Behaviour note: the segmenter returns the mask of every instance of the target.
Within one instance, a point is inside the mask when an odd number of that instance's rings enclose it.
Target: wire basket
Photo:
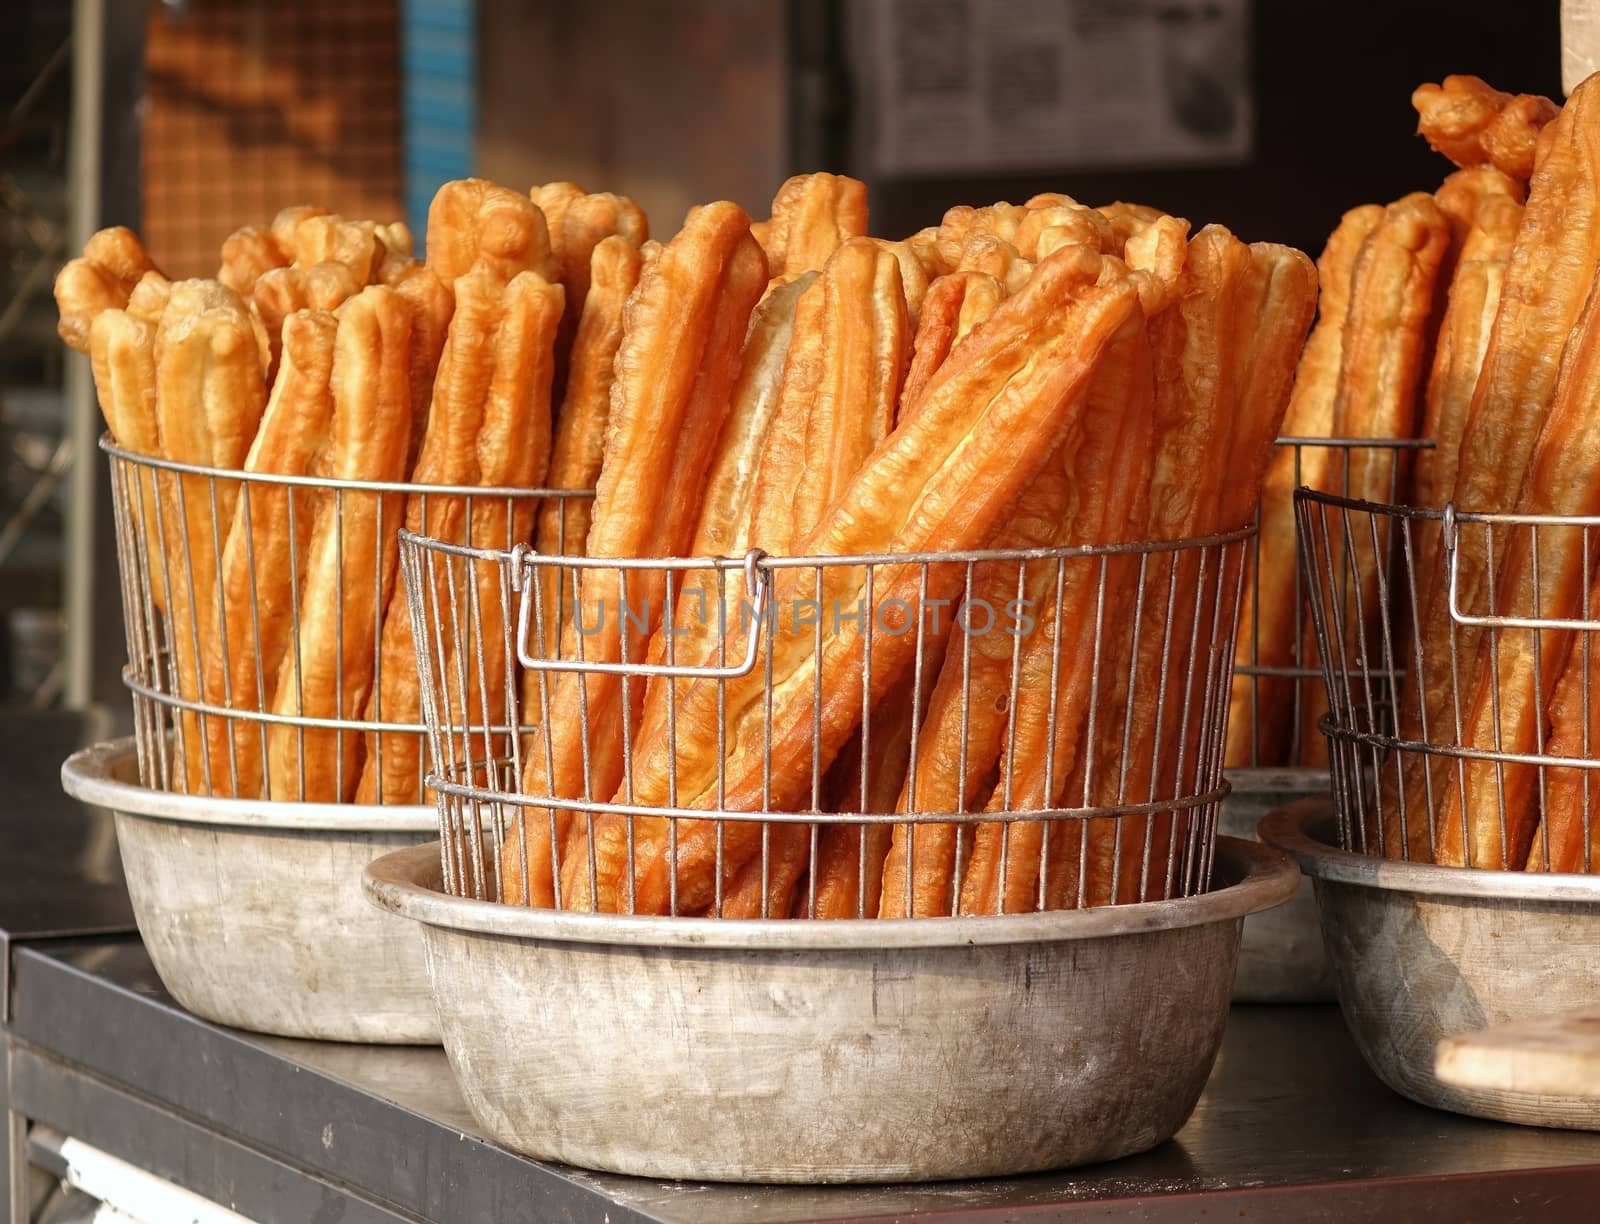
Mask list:
[[[1277,459],[1257,516],[1260,530],[1252,545],[1236,655],[1227,749],[1228,768],[1282,767],[1306,762],[1306,735],[1316,722],[1316,709],[1320,706],[1322,670],[1315,653],[1294,523],[1293,490],[1308,485],[1351,496],[1352,456],[1358,453],[1374,457],[1379,483],[1387,483],[1387,502],[1398,502],[1415,454],[1435,447],[1431,439],[1282,437],[1276,439]]]
[[[100,446],[109,459],[128,661],[123,679],[132,696],[140,783],[146,787],[219,797],[319,802],[422,802],[423,732],[405,602],[395,583],[397,532],[408,522],[457,540],[510,547],[531,536],[538,515],[552,512],[562,549],[568,508],[592,497],[588,492],[376,482],[212,469],[131,453],[104,436]]]
[[[893,917],[1026,912],[1189,896],[1209,886],[1235,634],[1250,528],[1186,541],[1073,548],[863,556],[621,560],[539,555],[525,548],[481,549],[401,532],[400,567],[411,609],[440,824],[444,888],[450,895],[586,911],[724,917]],[[484,698],[495,665],[519,736],[504,737]]]
[[[1375,503],[1302,490],[1295,493],[1302,559],[1330,709],[1322,724],[1329,744],[1341,843],[1356,852],[1441,865],[1515,870],[1592,872],[1600,868],[1593,825],[1600,822],[1600,728],[1589,723],[1600,707],[1589,699],[1593,669],[1600,669],[1600,590],[1590,587],[1600,553],[1600,518],[1429,510]]]

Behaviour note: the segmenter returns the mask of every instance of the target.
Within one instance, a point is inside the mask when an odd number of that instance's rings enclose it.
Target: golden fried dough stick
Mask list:
[[[894,255],[899,264],[903,291],[909,323],[913,329],[917,326],[923,302],[930,284],[930,275],[921,258],[913,247],[907,242],[872,239],[878,246]]]
[[[1241,283],[1251,274],[1251,251],[1220,226],[1206,226],[1190,242],[1175,303],[1149,320],[1155,379],[1153,468],[1140,539],[1165,540],[1201,536],[1217,528],[1223,481],[1233,478],[1215,457],[1226,453],[1239,373],[1231,354]],[[1210,630],[1209,622],[1202,626],[1198,558],[1191,553],[1152,558],[1144,567],[1144,596],[1139,615],[1113,626],[1101,647],[1103,690],[1095,738],[1081,747],[1064,795],[1076,806],[1105,806],[1142,803],[1169,796],[1168,774],[1175,786],[1184,701],[1170,678],[1188,676],[1190,641]],[[1069,904],[1100,905],[1149,888],[1160,896],[1172,886],[1169,878],[1153,881],[1128,866],[1129,856],[1143,852],[1146,829],[1152,837],[1163,823],[1111,818],[1090,822],[1064,863],[1051,862],[1052,889]],[[1164,855],[1151,854],[1151,863],[1171,872]]]
[[[129,297],[127,308],[129,314],[152,324],[158,324],[170,298],[171,283],[159,271],[151,270],[140,278]]]
[[[302,269],[326,262],[345,264],[358,284],[363,286],[378,281],[386,251],[382,242],[371,226],[332,215],[319,215],[303,218],[294,229],[294,264]]]
[[[1100,206],[1095,210],[1109,223],[1112,233],[1112,249],[1107,253],[1122,254],[1129,240],[1139,235],[1166,215],[1161,210],[1148,206],[1118,201]]]
[[[766,258],[750,233],[747,213],[727,201],[693,209],[678,235],[647,262],[625,311],[603,459],[587,544],[588,555],[599,557],[680,556],[693,538],[698,501],[685,493],[702,485],[725,420],[749,317],[768,280]],[[624,709],[644,698],[644,685],[625,686],[616,675],[539,676],[528,717],[538,725],[525,746],[524,794],[569,798],[610,796],[621,782]],[[623,592],[617,572],[594,568],[585,574],[577,614],[594,626],[609,606],[613,613],[582,645],[586,659],[641,659],[666,595],[661,574],[641,574],[625,588],[629,610],[643,615],[645,627],[619,625]],[[502,858],[502,898],[549,905],[553,877],[551,824],[559,843],[571,822],[577,843],[587,843],[588,821],[570,822],[565,811],[550,818],[524,812]],[[561,640],[562,657],[577,658],[581,639],[570,623]],[[574,904],[564,882],[563,904]]]
[[[1011,680],[1019,638],[1006,631],[979,633],[958,629],[947,648],[919,735],[915,763],[895,801],[897,812],[962,812],[972,810],[987,781],[995,776],[1010,718]],[[907,917],[907,873],[911,879],[911,915],[948,916],[954,904],[959,826],[944,822],[893,825],[890,850],[885,864],[879,917]],[[1059,453],[1018,495],[986,547],[1020,549],[1050,546],[1056,542],[1073,497],[1069,470]],[[962,602],[1000,610],[1019,597],[1037,609],[1054,583],[1053,567],[1042,563],[1026,568],[1020,597],[1017,562],[983,561],[974,567],[970,587],[943,618],[948,622]]]
[[[1334,436],[1353,438],[1408,438],[1416,435],[1424,364],[1444,290],[1439,274],[1450,244],[1450,221],[1427,193],[1413,193],[1391,204],[1364,243],[1353,269],[1349,310],[1344,331],[1333,427]],[[1391,541],[1380,536],[1376,549],[1366,525],[1359,520],[1348,556],[1342,535],[1334,546],[1333,573],[1353,575],[1339,618],[1344,630],[1342,669],[1352,668],[1357,658],[1381,658],[1380,626],[1374,621],[1380,572],[1387,576]],[[1406,456],[1385,448],[1356,448],[1333,458],[1329,478],[1334,488],[1352,498],[1391,503],[1403,497],[1408,475]],[[1317,725],[1328,707],[1326,689],[1308,685],[1301,708],[1300,739],[1302,764],[1323,765],[1328,761],[1327,744]],[[1427,844],[1426,820],[1410,822],[1407,833]],[[1312,627],[1305,625],[1302,658],[1313,657]]]
[[[1591,289],[1582,316],[1564,351],[1556,395],[1540,434],[1515,509],[1523,515],[1589,516],[1600,514],[1600,356],[1600,294]],[[1462,747],[1537,755],[1546,741],[1546,708],[1573,648],[1575,634],[1569,630],[1504,628],[1482,639],[1463,727]],[[1539,818],[1540,769],[1533,765],[1468,759],[1451,780],[1435,831],[1434,858],[1442,864],[1520,869],[1524,865]],[[1574,620],[1582,615],[1593,561],[1581,527],[1542,526],[1535,537],[1527,528],[1503,529],[1497,542],[1495,612],[1508,616]],[[1413,844],[1412,857],[1428,850],[1425,836]]]
[[[899,419],[905,420],[915,413],[930,382],[961,338],[990,315],[1006,295],[1003,286],[990,274],[973,271],[957,271],[941,276],[930,285],[913,341],[913,353],[902,391]]]
[[[457,280],[453,297],[454,310],[430,395],[433,408],[410,480],[414,486],[479,484],[481,458],[478,444],[496,365],[495,349],[503,302],[499,279],[484,265]],[[404,589],[397,588],[387,597],[379,646],[380,670],[369,707],[369,718],[381,709],[383,722],[420,723],[421,712],[412,628]],[[417,802],[419,797],[421,745],[416,736],[400,733],[368,735],[366,757],[357,788],[357,802]],[[405,529],[452,543],[467,543],[466,505],[463,498],[429,494],[419,490],[407,495],[404,506]],[[438,573],[434,584],[439,607],[449,606],[442,573]]]
[[[379,646],[382,614],[392,588],[397,556],[397,532],[404,510],[404,495],[348,492],[324,495],[315,521],[298,603],[299,631],[284,655],[272,703],[273,713],[286,716],[357,719],[366,708]],[[329,441],[319,473],[336,479],[402,481],[410,429],[409,378],[410,310],[397,293],[385,286],[368,286],[338,310],[332,375],[333,411]],[[361,737],[358,733],[273,725],[268,734],[267,793],[272,799],[340,803],[353,797],[359,777]]]
[[[125,307],[136,284],[153,266],[136,236],[123,226],[97,231],[87,242],[81,256],[68,262],[56,276],[54,294],[60,316],[57,332],[69,346],[80,352],[88,352],[89,330],[96,316],[105,309]]]
[[[479,178],[449,181],[440,187],[429,207],[427,227],[426,262],[444,284],[450,285],[482,259],[504,283],[522,271],[535,271],[554,283],[560,275],[552,254],[545,216],[529,197]]]
[[[1073,252],[1044,263],[1026,288],[991,318],[941,371],[918,418],[892,433],[801,546],[806,556],[966,547],[987,538],[1001,512],[1075,424],[1079,390],[1092,377],[1107,344],[1136,305],[1131,285],[1098,285],[1099,257],[1086,261]],[[825,636],[819,658],[809,629],[778,634],[772,648],[771,774],[766,769],[762,667],[725,685],[729,760],[718,762],[716,732],[722,692],[715,680],[694,680],[678,704],[676,743],[640,739],[635,748],[634,801],[654,806],[675,774],[679,805],[759,811],[766,796],[774,809],[793,810],[811,775],[814,682],[828,695],[817,756],[824,767],[854,730],[864,704],[886,692],[911,662],[915,634],[872,635],[874,692],[863,692],[862,631],[852,622]],[[714,866],[720,857],[729,876],[759,851],[760,827],[744,821],[718,832],[717,821],[689,821],[677,830],[676,897],[680,913],[711,905],[718,897]],[[639,912],[664,913],[672,898],[666,822],[635,821],[638,867],[634,902]],[[879,608],[899,599],[915,612],[922,598],[916,565],[900,565],[878,575]],[[624,902],[625,848],[619,828],[600,859],[601,903]],[[821,604],[853,607],[864,595],[865,575],[840,569],[825,572]],[[815,579],[779,574],[774,595],[783,608]],[[931,575],[926,598],[950,595],[951,575]],[[729,653],[736,655],[745,626],[730,636]]]
[[[823,266],[831,254],[848,239],[867,235],[868,209],[865,183],[849,177],[820,172],[792,177],[781,186],[773,201],[772,216],[764,246],[772,275],[795,275]]]
[[[1125,240],[1118,236],[1114,224],[1100,211],[1065,202],[1053,204],[1031,205],[1017,228],[1014,244],[1023,256],[1033,261],[1041,258],[1050,251],[1039,246],[1046,232],[1059,231],[1051,241],[1057,246],[1069,241],[1096,248],[1107,254],[1121,255]]]
[[[799,303],[821,274],[816,270],[770,287],[752,314],[744,345],[739,377],[731,397],[731,408],[718,442],[706,485],[704,504],[690,551],[693,556],[736,556],[748,549],[752,498],[767,436],[777,410]]]
[[[1102,570],[1098,560],[1038,564],[1042,587],[1029,606],[1037,609],[1035,629],[1021,640],[1014,712],[1000,759],[1000,778],[987,806],[991,812],[1055,806],[1075,765],[1076,747],[1095,696],[1093,674],[1097,645],[1105,639],[1104,612],[1125,606],[1137,571],[1118,558]],[[1154,373],[1146,320],[1140,310],[1131,317],[1086,394],[1083,442],[1062,468],[1070,493],[1047,541],[1053,546],[1113,543],[1133,539],[1143,519],[1153,457]],[[978,826],[970,862],[961,883],[960,910],[964,913],[1027,912],[1036,908],[1039,893],[1048,891],[1051,855],[1058,870],[1081,827],[1073,822],[1052,827],[1031,821],[1009,824],[991,822]]]
[[[1184,284],[1183,274],[1189,251],[1189,222],[1180,218],[1161,216],[1125,242],[1122,254],[1135,277],[1146,314],[1151,318],[1165,310],[1176,301]]]
[[[563,204],[553,217],[547,214],[552,255],[557,267],[570,309],[563,317],[557,345],[556,396],[563,399],[569,376],[569,360],[588,293],[594,252],[602,240],[617,236],[636,250],[649,239],[648,222],[642,210],[629,198],[608,193],[563,196]]]
[[[255,281],[250,300],[256,316],[260,319],[269,344],[267,375],[269,385],[275,378],[281,351],[281,331],[284,320],[296,310],[307,308],[331,313],[362,287],[348,264],[326,261],[305,268],[290,266],[270,269]]]
[[[791,911],[793,916],[832,919],[876,916],[880,910],[884,870],[892,833],[889,825],[829,823],[820,830],[813,874],[815,886],[797,890]],[[868,740],[867,783],[863,802],[861,739],[857,736],[835,762],[834,774],[846,767],[848,782],[834,807],[840,812],[884,812],[893,810],[907,773],[914,720],[920,708],[914,690],[918,680],[914,668],[873,712]],[[944,646],[944,634],[925,643],[924,669],[928,687]]]
[[[112,308],[101,312],[91,324],[89,353],[98,399],[109,430],[118,445],[135,454],[160,457],[154,352],[156,323],[136,317],[130,312]],[[129,526],[142,539],[142,559],[150,597],[158,611],[166,610],[165,558],[158,524],[156,471],[128,465],[117,469],[125,481],[132,480],[137,498],[137,523]]]
[[[318,500],[302,489],[268,483],[244,482],[226,537],[222,561],[221,632],[205,644],[205,687],[232,708],[251,712],[271,710],[283,660],[293,634],[297,579],[306,572],[307,554]],[[331,381],[337,321],[330,312],[300,309],[283,321],[283,357],[258,431],[243,465],[246,472],[308,476],[325,455],[333,413]],[[265,724],[239,721],[229,724],[219,720],[207,724],[213,793],[246,798],[260,798],[267,731]]]
[[[1535,147],[1541,130],[1556,118],[1561,108],[1543,96],[1502,94],[1474,75],[1450,75],[1440,84],[1423,84],[1414,91],[1411,99],[1419,117],[1418,131],[1433,149],[1463,167],[1491,163],[1510,176],[1527,182],[1535,171]]]
[[[1534,837],[1526,866],[1529,871],[1600,872],[1600,781],[1590,769],[1552,767],[1546,770],[1543,800],[1542,828]],[[1575,636],[1567,662],[1550,699],[1548,718],[1550,735],[1542,751],[1548,756],[1593,760],[1600,738],[1600,700],[1594,699],[1593,683],[1600,674],[1600,634],[1591,632]],[[1591,585],[1581,616],[1592,620],[1600,606],[1600,591]]]
[[[1512,199],[1489,201],[1480,209],[1461,246],[1435,348],[1434,360],[1426,392],[1423,423],[1418,436],[1435,440],[1435,448],[1419,451],[1413,480],[1413,495],[1418,505],[1441,507],[1453,498],[1461,439],[1501,298],[1510,255],[1522,219],[1523,205]],[[1424,561],[1417,567],[1418,574],[1431,574],[1433,563]]]
[[[785,366],[783,383],[752,499],[752,515],[757,528],[751,543],[775,553],[787,553],[820,519],[823,511],[892,428],[911,339],[897,259],[870,239],[851,239],[830,257],[814,287],[807,292],[796,311],[804,311],[807,298],[819,299],[814,331],[802,335],[799,313]]]
[[[282,267],[290,262],[281,249],[269,228],[258,226],[245,226],[231,233],[223,242],[221,252],[221,264],[216,279],[244,297],[250,296],[254,285],[261,275],[271,269]]]
[[[1332,452],[1326,447],[1280,448],[1271,459],[1260,503],[1258,543],[1252,573],[1246,577],[1235,662],[1236,669],[1252,662],[1263,668],[1288,668],[1298,660],[1297,609],[1301,604],[1292,491],[1299,485],[1325,491],[1331,490]],[[1332,437],[1343,339],[1356,258],[1367,238],[1385,216],[1382,205],[1365,205],[1344,214],[1317,262],[1320,292],[1317,321],[1301,352],[1281,430],[1288,437]],[[1288,763],[1295,717],[1294,680],[1273,676],[1248,677],[1236,675],[1232,685],[1225,763],[1230,767]]]
[[[892,428],[911,338],[897,259],[879,244],[865,238],[846,241],[829,259],[818,280],[799,305],[775,415],[770,426],[751,501],[751,542],[775,554],[791,554]],[[764,874],[774,897],[785,899],[778,912],[788,913],[787,897],[806,866],[809,826],[788,824],[770,830],[775,859],[766,872],[758,860],[733,882],[725,902],[724,916],[762,916]],[[812,299],[819,303],[809,327],[803,317]]]
[[[958,270],[978,271],[993,276],[1004,288],[1008,295],[1016,292],[1025,284],[1033,268],[1032,263],[1022,258],[1014,247],[1006,240],[987,234],[974,234],[963,248]]]
[[[796,327],[798,305],[821,273],[813,270],[787,282],[773,282],[751,315],[737,380],[730,397],[732,406],[717,444],[713,463],[705,483],[704,504],[688,554],[692,556],[739,556],[749,549],[754,521],[753,500],[767,439],[777,413],[791,339]],[[675,660],[715,658],[721,621],[710,609],[718,599],[715,574],[709,570],[686,571],[674,590],[676,630],[671,643]],[[642,737],[666,734],[669,693],[665,680],[648,685],[638,734]],[[650,662],[666,662],[669,642],[664,623],[651,642]],[[820,307],[821,293],[812,298],[812,314]]]
[[[544,215],[550,239],[552,254],[560,261],[563,255],[559,248],[560,234],[567,208],[576,200],[583,198],[588,193],[580,185],[566,181],[558,181],[532,187],[529,194],[532,201]]]
[[[1011,245],[1028,213],[1029,209],[1004,202],[982,207],[956,206],[947,211],[939,227],[936,242],[941,264],[953,270],[960,267],[964,250],[971,239],[982,236],[998,238]]]
[[[258,427],[266,396],[260,369],[257,324],[238,296],[215,281],[186,281],[173,284],[169,305],[155,336],[158,433],[163,457],[177,462],[223,468],[241,467]],[[166,559],[166,602],[169,615],[169,645],[175,662],[180,696],[222,704],[222,691],[201,690],[202,658],[218,632],[219,554],[231,523],[238,494],[237,482],[163,473],[159,482],[159,508]],[[190,793],[208,793],[224,784],[223,762],[209,759],[201,717],[187,712],[179,719],[184,788]]]
[[[309,205],[283,207],[275,216],[269,228],[281,255],[285,262],[291,262],[295,259],[297,233],[301,223],[315,217],[324,217],[330,215],[330,211],[319,206]]]
[[[1491,510],[1513,505],[1555,391],[1560,356],[1583,308],[1600,254],[1600,85],[1592,79],[1578,86],[1547,131],[1548,147],[1531,182],[1528,199],[1506,271],[1501,299],[1461,439],[1453,501],[1464,510]],[[1444,573],[1438,565],[1428,579],[1426,596],[1419,590],[1420,641],[1407,656],[1425,660],[1422,694],[1403,697],[1400,737],[1448,743],[1456,728],[1449,661],[1453,641],[1457,660],[1474,660],[1482,632],[1477,627],[1452,624]],[[1458,606],[1471,614],[1488,607],[1486,542],[1482,532],[1462,532],[1457,558]],[[1419,754],[1405,754],[1403,800],[1409,813],[1437,813],[1441,789],[1455,770],[1435,768]]]
[[[515,276],[503,293],[504,307],[495,344],[495,365],[477,441],[478,466],[476,484],[525,489],[540,486],[546,477],[551,443],[551,392],[558,327],[563,310],[564,291],[531,271]],[[472,616],[483,631],[475,642],[470,635],[459,635],[451,647],[450,674],[467,676],[466,712],[471,723],[487,728],[514,725],[515,658],[509,655],[502,627],[510,623],[499,567],[475,566],[476,610]],[[472,504],[467,542],[474,548],[508,550],[532,535],[536,505],[528,499],[480,498]],[[485,730],[473,736],[481,746],[481,761],[501,760],[511,755],[508,735]],[[420,752],[422,736],[413,739]],[[406,673],[415,682],[415,667]]]
[[[433,386],[455,307],[453,288],[443,283],[427,265],[414,263],[390,284],[411,309],[412,325],[408,364],[412,420],[406,468],[408,473],[414,468],[430,418]],[[311,269],[307,275],[309,292],[311,276],[318,269]]]
[[[908,237],[904,242],[917,258],[931,281],[954,270],[944,262],[938,248],[938,227],[927,227]]]

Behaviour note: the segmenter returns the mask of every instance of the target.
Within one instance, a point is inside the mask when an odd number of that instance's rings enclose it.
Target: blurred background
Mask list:
[[[1413,136],[1412,87],[1451,72],[1478,73],[1502,89],[1560,96],[1558,0],[1453,0],[1449,5],[1337,0],[568,0],[7,0],[0,8],[0,656],[0,703],[46,706],[121,699],[116,670],[124,654],[99,427],[85,364],[58,343],[50,288],[56,269],[101,225],[132,225],[169,276],[212,275],[223,236],[288,204],[315,201],[347,215],[409,220],[420,243],[428,200],[440,182],[474,172],[517,187],[561,178],[634,196],[666,238],[694,201],[730,197],[762,217],[780,180],[801,169],[845,171],[869,182],[874,233],[899,237],[936,222],[947,207],[1060,190],[1091,204],[1126,198],[1316,252],[1342,210],[1437,184],[1449,167]]]

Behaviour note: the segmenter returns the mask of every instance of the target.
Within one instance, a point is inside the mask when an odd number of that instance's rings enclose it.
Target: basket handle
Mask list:
[[[526,543],[519,543],[511,550],[511,587],[519,596],[517,623],[516,652],[520,664],[528,670],[677,678],[733,679],[747,675],[754,669],[759,649],[759,634],[753,630],[763,622],[771,591],[772,571],[761,563],[766,554],[759,547],[749,550],[742,561],[747,595],[753,601],[752,630],[749,634],[744,657],[737,662],[723,665],[685,665],[552,659],[531,654],[529,645],[534,598],[537,586],[532,573],[536,551]]]
[[[1539,630],[1600,631],[1600,620],[1594,620],[1469,614],[1461,610],[1458,597],[1459,557],[1458,542],[1459,530],[1454,503],[1445,505],[1442,522],[1442,546],[1447,579],[1447,610],[1452,621],[1461,626]]]

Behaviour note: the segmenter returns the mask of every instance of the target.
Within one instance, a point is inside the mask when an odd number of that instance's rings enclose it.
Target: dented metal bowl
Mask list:
[[[163,984],[180,1004],[205,1019],[254,1031],[292,1037],[375,1043],[437,1043],[439,1039],[421,943],[411,925],[376,911],[363,900],[360,872],[375,855],[414,843],[438,827],[432,807],[308,804],[211,798],[158,791],[139,785],[134,743],[129,739],[102,743],[74,754],[62,767],[63,786],[75,799],[113,811],[126,880],[140,934]]]
[[[538,1158],[635,1175],[703,1180],[826,1183],[1002,1176],[1106,1160],[1148,1149],[1170,1137],[1188,1117],[1210,1072],[1227,1014],[1242,921],[1292,895],[1299,875],[1287,857],[1261,846],[1224,838],[1218,841],[1214,891],[1177,900],[1078,911],[977,918],[825,921],[656,918],[534,910],[452,897],[442,892],[437,844],[388,853],[367,868],[367,890],[376,906],[421,923],[445,1047],[475,1118],[496,1141]]]

